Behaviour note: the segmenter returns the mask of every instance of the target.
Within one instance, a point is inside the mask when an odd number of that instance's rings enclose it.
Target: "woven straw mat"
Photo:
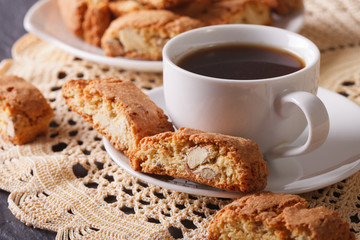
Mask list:
[[[0,66],[0,75],[15,74],[24,78],[39,88],[49,101],[55,113],[46,136],[39,137],[34,142],[21,146],[15,146],[0,139],[0,188],[9,192],[9,207],[15,216],[28,225],[57,232],[57,239],[204,239],[207,235],[207,228],[211,219],[218,211],[233,200],[191,195],[162,188],[143,182],[128,174],[112,161],[104,149],[102,138],[93,128],[78,115],[68,110],[61,95],[62,84],[68,79],[106,77],[110,76],[132,81],[145,91],[162,85],[162,73],[152,73],[134,72],[114,67],[96,64],[79,59],[62,51],[28,33],[15,43],[12,50],[13,60],[3,60]],[[306,12],[305,23],[300,33],[314,41],[320,49],[322,54],[320,86],[339,93],[360,104],[360,13],[360,2],[356,0],[309,0],[305,2]],[[358,240],[360,240],[360,171],[345,180],[320,190],[300,195],[307,199],[312,207],[321,205],[338,211],[344,219],[350,223],[351,231],[355,232]]]

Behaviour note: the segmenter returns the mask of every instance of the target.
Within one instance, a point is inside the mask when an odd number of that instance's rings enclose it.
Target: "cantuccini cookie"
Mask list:
[[[126,14],[137,11],[142,10],[149,9],[153,9],[153,7],[148,5],[143,4],[135,0],[120,0],[116,1],[113,1],[109,2],[109,7],[110,11],[115,18],[117,18]]]
[[[292,13],[299,10],[303,7],[303,1],[301,0],[276,0],[277,2],[277,4],[275,8],[274,6],[274,11],[281,15],[284,15]]]
[[[64,23],[68,30],[74,34],[75,36],[83,38],[83,33],[84,33],[82,25],[87,8],[87,4],[85,0],[57,0],[57,3],[59,8],[60,14]]]
[[[199,27],[204,26],[201,22],[192,18],[175,14],[172,12],[164,10],[141,10],[127,14],[114,20],[104,34],[101,45],[104,50],[106,55],[114,57],[119,56],[133,58],[141,58],[145,59],[158,60],[162,58],[162,48],[169,39],[183,32]]]
[[[201,20],[206,25],[233,24],[250,24],[269,25],[273,22],[271,14],[271,8],[277,4],[272,0],[268,0],[264,1],[260,0],[224,0],[220,1],[215,1],[208,7],[206,11],[198,16],[197,19]]]
[[[130,154],[130,164],[134,170],[143,172],[163,175],[167,175],[172,177],[186,179],[218,188],[231,191],[248,192],[256,191],[264,189],[267,183],[267,177],[269,173],[267,165],[262,156],[256,143],[246,139],[201,131],[187,128],[180,128],[177,133],[169,132],[160,134],[142,139],[139,148]]]
[[[208,230],[208,240],[256,240],[260,239],[275,240],[353,240],[355,239],[354,234],[349,231],[349,224],[341,219],[340,215],[336,212],[323,207],[307,208],[307,204],[306,200],[296,195],[267,192],[261,192],[243,197],[238,199],[226,206],[215,215],[210,224]]]
[[[173,131],[173,127],[164,113],[151,99],[131,82],[117,79],[93,79],[89,80],[79,79],[77,80],[71,80],[66,82],[63,87],[63,95],[69,108],[79,114],[93,126],[99,133],[108,138],[114,147],[126,154],[130,151],[137,148],[140,141],[143,137],[150,136],[163,132],[169,131]]]
[[[146,4],[144,5],[149,5],[157,9],[166,9],[176,7],[183,4],[190,2],[192,1],[190,0],[137,0],[141,3]]]
[[[0,76],[0,133],[3,138],[4,139],[18,145],[24,144],[33,140],[39,135],[45,133],[53,116],[53,111],[47,101],[39,90],[30,83],[19,77],[15,76]]]
[[[61,16],[68,30],[78,37],[82,38],[88,43],[96,46],[100,46],[102,36],[105,31],[109,25],[111,20],[111,17],[108,4],[108,0],[57,0]]]
[[[113,1],[109,2],[109,7],[112,14],[115,18],[122,16],[129,13],[141,10],[153,10],[157,9],[152,5],[144,4],[138,1],[134,0],[119,0],[117,1]],[[192,17],[196,17],[204,12],[211,4],[211,0],[194,0],[168,9],[166,9],[172,12],[179,15]]]
[[[200,15],[207,11],[212,5],[212,0],[194,0],[192,1],[173,8],[170,8],[169,10],[179,15],[188,16],[193,18],[197,18]]]

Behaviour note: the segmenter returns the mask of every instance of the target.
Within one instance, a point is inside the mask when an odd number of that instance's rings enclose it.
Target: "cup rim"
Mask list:
[[[271,81],[282,80],[291,76],[295,75],[300,74],[305,71],[319,63],[320,59],[320,52],[317,46],[309,39],[297,33],[291,31],[276,27],[263,25],[249,24],[225,24],[221,25],[218,25],[202,27],[190,30],[177,35],[169,40],[164,46],[162,51],[163,59],[163,66],[167,62],[172,67],[180,71],[184,74],[188,74],[193,76],[200,77],[209,81],[215,81],[232,83],[235,82],[250,82],[257,83],[267,81]],[[299,70],[292,73],[275,77],[256,79],[230,79],[211,77],[191,72],[180,67],[172,61],[168,55],[169,48],[177,41],[181,41],[181,39],[186,38],[192,35],[216,30],[219,29],[233,29],[231,30],[240,29],[265,29],[268,31],[273,31],[279,33],[288,34],[307,42],[314,50],[315,56],[314,60],[310,64],[306,64],[305,67]],[[271,47],[270,43],[267,45]],[[235,43],[232,40],[231,43]]]

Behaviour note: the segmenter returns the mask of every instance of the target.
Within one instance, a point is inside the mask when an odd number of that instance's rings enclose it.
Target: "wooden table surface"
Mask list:
[[[23,19],[27,11],[37,0],[1,0],[0,5],[0,61],[7,58],[11,58],[11,47],[16,40],[26,33],[23,27]],[[57,233],[48,231],[27,226],[15,217],[8,208],[8,203],[7,201],[9,193],[0,189],[0,240],[20,240],[24,239],[29,240],[34,240],[38,239],[40,240],[55,239]]]

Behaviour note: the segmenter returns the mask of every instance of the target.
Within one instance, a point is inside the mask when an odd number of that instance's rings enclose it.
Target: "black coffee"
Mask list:
[[[206,76],[227,79],[247,80],[269,78],[290,74],[304,68],[305,64],[299,57],[287,51],[271,47],[258,45],[246,45],[233,44],[229,45],[219,45],[202,49],[192,52],[184,57],[178,62],[178,66],[191,72]]]

